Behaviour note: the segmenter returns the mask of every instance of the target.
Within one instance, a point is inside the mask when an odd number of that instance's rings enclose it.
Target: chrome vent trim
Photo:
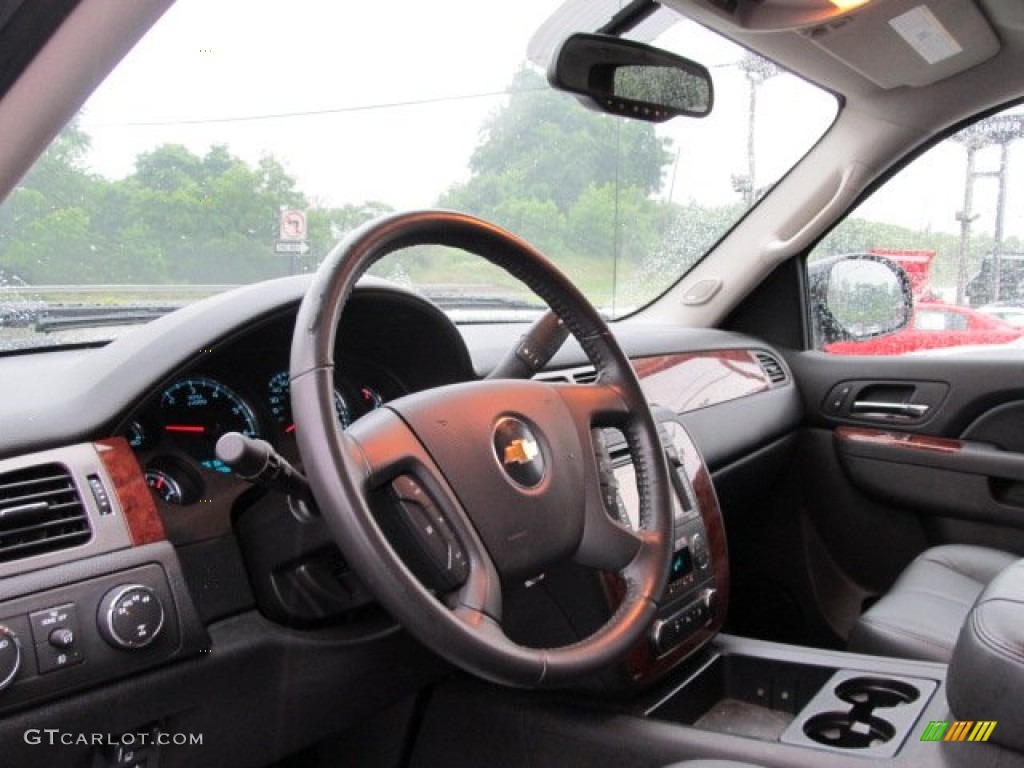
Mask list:
[[[587,384],[595,382],[598,377],[596,370],[593,366],[584,366],[578,368],[549,371],[544,371],[537,374],[533,377],[535,380],[554,383],[568,383]]]

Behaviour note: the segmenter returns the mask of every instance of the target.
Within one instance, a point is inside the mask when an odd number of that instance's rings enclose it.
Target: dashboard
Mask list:
[[[268,754],[287,754],[283,733],[300,745],[336,726],[336,717],[354,717],[407,695],[447,669],[396,626],[341,557],[322,521],[297,520],[283,497],[237,477],[218,461],[212,449],[219,436],[232,430],[268,441],[289,461],[299,465],[287,373],[295,312],[306,282],[290,279],[254,286],[183,309],[139,328],[105,347],[0,358],[0,401],[26,405],[6,412],[0,436],[0,509],[4,483],[34,482],[40,469],[60,468],[59,488],[78,497],[86,527],[77,540],[28,555],[0,555],[0,624],[19,640],[15,663],[1,653],[0,708],[104,733],[152,726],[200,727],[224,737],[203,753],[209,765],[237,761],[238,733],[244,732],[255,763]],[[671,591],[650,637],[602,684],[622,689],[653,683],[721,628],[728,599],[728,556],[713,472],[787,434],[800,419],[799,398],[776,354],[751,338],[717,332],[623,326],[616,331],[651,400],[659,402],[677,482],[676,553]],[[483,377],[526,330],[524,323],[454,325],[436,306],[399,287],[367,280],[354,292],[336,336],[334,413],[339,428],[405,394]],[[551,574],[538,585],[509,585],[509,636],[518,609],[523,642],[573,641],[572,634],[613,611],[622,582],[590,573]],[[613,434],[605,443],[608,515],[635,527],[629,460]],[[239,701],[256,702],[270,689],[291,719],[257,733],[236,721]],[[570,340],[539,378],[584,383],[594,376],[580,348]],[[139,618],[145,638],[132,638],[110,618],[122,610]],[[50,637],[65,638],[77,638],[69,649],[57,650]],[[563,606],[555,611],[537,610],[549,598]],[[315,702],[331,700],[330,722]],[[558,627],[537,617],[561,616]],[[145,689],[145,702],[130,692]],[[0,529],[0,550],[9,533]],[[131,708],[116,702],[129,695]]]

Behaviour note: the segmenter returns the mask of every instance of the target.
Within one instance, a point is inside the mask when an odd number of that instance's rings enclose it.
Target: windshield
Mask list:
[[[610,318],[622,317],[655,299],[683,275],[818,138],[836,116],[836,99],[707,31],[662,9],[653,42],[709,66],[715,85],[715,111],[706,119],[679,118],[659,127],[589,112],[574,97],[549,89],[539,62],[527,59],[527,43],[558,6],[546,0],[496,5],[472,1],[367,3],[179,0],[124,60],[0,207],[0,350],[101,340],[174,308],[232,286],[314,270],[332,246],[352,228],[384,212],[438,206],[476,214],[506,227],[548,254]],[[522,286],[476,257],[431,248],[393,253],[373,271],[411,287],[434,299],[460,321],[520,319],[540,304]]]

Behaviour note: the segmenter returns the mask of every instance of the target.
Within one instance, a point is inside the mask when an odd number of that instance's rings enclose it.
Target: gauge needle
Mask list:
[[[167,432],[191,433],[200,434],[206,432],[206,427],[199,425],[168,424],[164,427]]]
[[[295,431],[296,427],[295,428],[295,424],[292,424],[287,427],[284,430],[286,434],[289,434]]]

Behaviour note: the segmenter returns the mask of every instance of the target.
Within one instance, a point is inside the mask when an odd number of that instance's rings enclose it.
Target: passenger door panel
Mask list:
[[[804,398],[808,429],[793,473],[801,479],[806,513],[828,553],[851,579],[869,592],[883,591],[906,563],[927,546],[945,543],[962,543],[996,547],[1024,554],[1024,361],[964,354],[951,357],[846,357],[798,351],[787,358]],[[923,414],[852,408],[859,393],[898,402],[928,404]],[[836,392],[853,382],[842,409],[833,407]]]
[[[934,514],[1020,528],[1024,528],[1024,453],[1004,450],[990,443],[971,440],[957,440],[883,430],[841,427],[834,431],[835,445],[844,468],[853,482],[866,491],[917,509],[920,514]]]

